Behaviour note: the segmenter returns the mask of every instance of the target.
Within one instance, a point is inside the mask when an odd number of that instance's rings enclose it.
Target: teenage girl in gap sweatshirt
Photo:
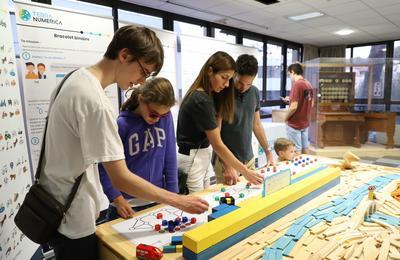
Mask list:
[[[157,186],[176,193],[178,192],[176,148],[176,142],[174,132],[173,119],[169,109],[176,103],[174,96],[174,92],[170,82],[164,78],[155,78],[147,81],[142,85],[137,88],[132,89],[132,94],[122,106],[120,114],[117,121],[118,125],[118,131],[124,146],[124,151],[127,165],[130,170],[139,176]],[[107,215],[108,220],[112,220],[120,217],[126,218],[130,217],[137,211],[145,209],[154,205],[152,201],[145,201],[134,198],[114,188],[103,167],[99,164],[100,179],[105,193],[111,203]]]

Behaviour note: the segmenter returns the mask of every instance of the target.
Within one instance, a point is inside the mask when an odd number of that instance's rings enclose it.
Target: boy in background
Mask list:
[[[296,155],[295,150],[295,144],[290,140],[286,138],[279,138],[275,141],[274,145],[274,149],[276,153],[278,156],[278,161],[289,161],[293,160]]]

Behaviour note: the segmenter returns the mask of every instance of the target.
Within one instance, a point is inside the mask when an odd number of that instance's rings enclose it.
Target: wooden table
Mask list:
[[[360,140],[360,129],[361,125],[365,122],[364,115],[359,113],[341,112],[321,112],[317,114],[315,123],[311,124],[310,134],[310,138],[311,142],[319,148],[323,148],[326,146],[344,146],[351,145],[355,147],[361,147]]]
[[[124,219],[120,218],[115,220],[99,225],[96,230],[96,234],[98,238],[99,256],[99,260],[111,260],[132,259],[136,259],[136,245],[111,227],[115,224],[124,221]],[[223,184],[216,184],[203,191],[193,193],[193,195],[198,195],[200,196],[205,195],[211,192],[219,191]],[[162,259],[183,260],[182,253],[168,253],[163,255]],[[158,208],[165,206],[164,204],[161,204],[136,213],[136,216],[139,216]],[[242,175],[240,178],[241,182],[247,183]]]
[[[99,258],[101,260],[111,260],[132,259],[136,259],[136,245],[131,242],[112,228],[112,225],[124,221],[124,219],[121,218],[102,224],[97,227],[96,234],[98,238]],[[164,254],[163,259],[183,259],[182,253],[167,253],[169,254]],[[135,213],[138,215],[140,215],[153,210],[158,207],[163,207],[160,205]]]

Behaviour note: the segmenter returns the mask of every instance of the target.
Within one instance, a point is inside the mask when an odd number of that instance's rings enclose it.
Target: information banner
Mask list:
[[[16,19],[21,52],[21,68],[23,84],[24,105],[28,135],[29,146],[33,169],[36,169],[42,141],[44,126],[48,108],[50,96],[52,92],[67,73],[77,68],[89,66],[95,63],[102,58],[113,35],[113,22],[111,17],[101,17],[64,9],[58,9],[51,6],[42,4],[20,3],[16,2]],[[115,111],[118,112],[119,107],[117,86],[107,87],[106,92],[115,106]]]
[[[26,143],[21,100],[13,40],[7,1],[0,1],[0,94],[0,198],[0,260],[11,259],[30,259],[39,246],[26,238],[16,226],[14,223],[14,218],[26,194],[32,183],[32,176],[29,166],[27,145]]]

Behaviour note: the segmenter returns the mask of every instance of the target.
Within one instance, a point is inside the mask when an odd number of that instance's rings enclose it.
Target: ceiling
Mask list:
[[[318,46],[329,46],[355,44],[400,39],[400,0],[280,0],[279,4],[265,5],[252,0],[168,0],[124,0],[127,2],[179,14],[250,31],[304,44],[310,44]],[[295,22],[287,17],[302,14],[309,12],[320,12],[326,14],[321,17]],[[354,30],[354,33],[346,36],[340,36],[333,33],[344,28]]]

